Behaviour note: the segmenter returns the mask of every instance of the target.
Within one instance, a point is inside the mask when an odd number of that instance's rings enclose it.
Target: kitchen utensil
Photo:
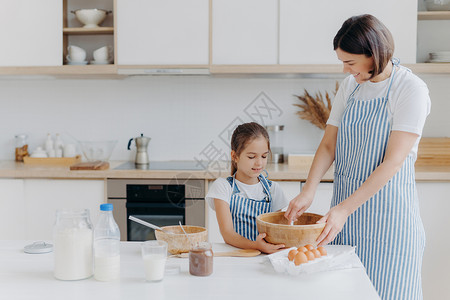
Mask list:
[[[129,219],[133,221],[156,230],[159,230],[167,234],[172,234],[172,232],[166,230],[158,226],[147,222],[137,218],[133,216],[129,216]]]
[[[136,150],[136,155],[135,164],[139,165],[141,164],[145,164],[143,165],[149,164],[149,159],[147,151],[148,145],[151,139],[151,138],[143,136],[142,132],[140,137],[131,138],[129,141],[127,149],[130,150],[131,144],[133,140],[135,141],[137,152]]]
[[[93,57],[96,63],[97,62],[108,62],[110,58],[111,54],[112,48],[111,46],[104,46],[102,47],[97,49],[93,51]]]
[[[68,55],[66,57],[69,62],[75,62],[77,63],[84,62],[86,57],[86,52],[83,48],[73,45],[71,45],[67,47],[68,51]]]
[[[104,161],[108,161],[113,151],[116,144],[117,144],[117,140],[109,140],[107,141],[80,141],[78,142],[83,153],[88,161],[98,161],[96,160]]]
[[[78,163],[70,166],[70,170],[104,170],[109,169],[109,164],[108,162],[100,161],[95,161],[91,162],[88,162]]]
[[[155,235],[157,240],[165,240],[168,244],[168,252],[172,254],[177,254],[187,252],[189,252],[191,243],[178,225],[173,226],[163,226],[164,231],[157,230],[155,231]],[[208,232],[206,228],[198,226],[184,225],[183,227],[193,244],[197,244],[201,242],[206,242],[208,238]],[[170,234],[165,233],[169,230]]]
[[[221,252],[215,252],[212,254],[216,257],[252,257],[260,255],[262,253],[258,250],[254,249],[239,249],[237,250]],[[173,257],[186,258],[188,257],[188,253],[182,253],[180,254],[172,255],[169,257]]]
[[[309,244],[316,245],[316,240],[325,226],[325,223],[318,224],[316,223],[322,216],[317,214],[309,213],[303,213],[293,225],[289,225],[289,221],[284,216],[284,212],[273,212],[264,214],[258,216],[256,220],[257,228],[260,233],[266,233],[265,241],[274,244],[283,244],[287,247],[300,247]]]
[[[195,245],[193,244],[191,239],[190,238],[187,234],[183,227],[183,224],[182,226],[181,221],[179,221],[179,224],[184,234],[185,234],[188,239],[190,243],[191,248]]]
[[[83,28],[94,28],[99,27],[98,25],[105,19],[108,13],[112,13],[112,11],[108,11],[103,9],[77,9],[79,10],[71,11],[71,12],[75,14],[76,18],[83,24],[84,24]]]

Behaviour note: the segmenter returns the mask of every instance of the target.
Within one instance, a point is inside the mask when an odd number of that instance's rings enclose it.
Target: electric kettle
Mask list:
[[[137,152],[136,150],[136,155],[135,164],[138,165],[145,165],[149,164],[149,159],[147,151],[149,142],[150,142],[151,138],[143,136],[142,132],[140,137],[131,138],[128,143],[128,150],[130,150],[131,144],[133,140],[135,141]]]

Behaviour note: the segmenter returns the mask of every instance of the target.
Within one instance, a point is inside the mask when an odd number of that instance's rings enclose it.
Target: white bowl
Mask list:
[[[72,11],[80,22],[84,24],[83,28],[94,28],[99,27],[98,25],[106,18],[107,14],[111,12],[112,11],[108,11],[101,9],[77,9],[79,10]]]
[[[425,0],[427,10],[430,11],[449,11],[450,9],[450,0]]]
[[[117,144],[117,140],[111,140],[107,141],[79,141],[80,148],[88,161],[98,161],[96,160],[104,161],[108,161],[113,151],[116,144]]]

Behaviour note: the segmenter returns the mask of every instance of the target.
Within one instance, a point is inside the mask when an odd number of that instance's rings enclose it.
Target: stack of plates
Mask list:
[[[450,61],[450,51],[441,51],[439,52],[435,52],[429,53],[430,60],[428,61],[431,63],[449,63]]]

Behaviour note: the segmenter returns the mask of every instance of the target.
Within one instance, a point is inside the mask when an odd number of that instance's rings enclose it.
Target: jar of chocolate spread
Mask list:
[[[208,276],[212,274],[213,270],[213,252],[210,243],[206,242],[201,242],[196,246],[189,251],[189,271],[191,275],[200,276]]]

